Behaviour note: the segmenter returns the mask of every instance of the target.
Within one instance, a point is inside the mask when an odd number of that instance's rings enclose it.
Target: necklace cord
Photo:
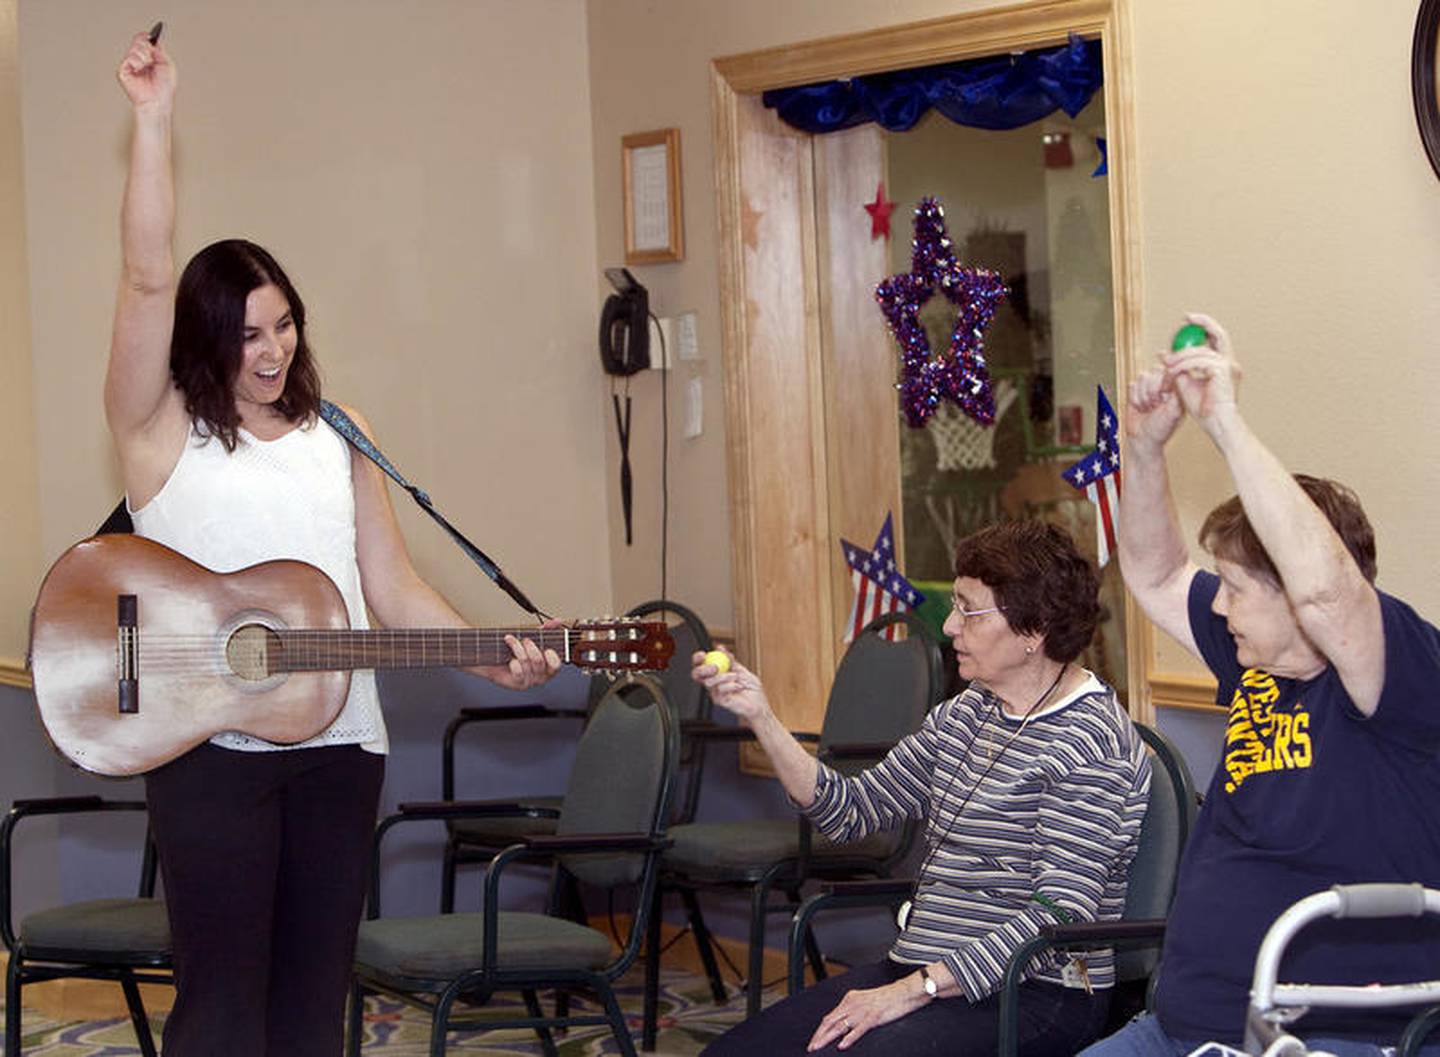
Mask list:
[[[1018,727],[1006,740],[996,754],[988,759],[987,764],[950,818],[944,830],[928,846],[920,866],[916,872],[912,901],[917,898],[926,870],[930,865],[938,848],[948,837],[976,791],[1046,701],[1059,686],[1069,668],[1066,661],[1055,679],[1025,714]],[[978,735],[993,714],[1001,709],[1001,699],[995,694],[995,701],[977,729],[977,737],[972,742],[971,748],[962,764],[967,761],[978,740]],[[934,801],[937,811],[941,802],[948,797],[960,772],[958,764],[940,797]]]

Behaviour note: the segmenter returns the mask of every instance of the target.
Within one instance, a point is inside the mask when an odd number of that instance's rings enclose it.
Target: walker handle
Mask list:
[[[1363,884],[1333,886],[1331,890],[1340,902],[1332,915],[1336,918],[1374,918],[1420,916],[1426,912],[1425,888],[1417,883],[1369,883]]]

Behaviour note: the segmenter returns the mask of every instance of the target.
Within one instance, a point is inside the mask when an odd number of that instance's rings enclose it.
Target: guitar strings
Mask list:
[[[644,639],[619,637],[581,625],[575,628],[449,629],[269,629],[280,642],[277,658],[285,661],[282,671],[328,670],[373,667],[382,660],[426,666],[429,654],[467,648],[482,653],[469,662],[479,665],[506,663],[512,655],[504,638],[510,635],[537,640],[541,647],[572,645],[572,655],[583,660],[588,652],[637,652]],[[227,640],[212,634],[142,634],[137,640],[142,672],[188,671],[203,674],[231,674],[235,667],[227,658]]]

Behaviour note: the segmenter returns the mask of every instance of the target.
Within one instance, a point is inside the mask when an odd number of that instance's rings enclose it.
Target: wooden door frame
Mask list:
[[[1130,0],[1044,0],[720,58],[712,62],[711,81],[720,246],[720,282],[736,632],[741,655],[764,665],[763,643],[812,653],[806,672],[789,672],[789,690],[803,703],[776,709],[789,727],[815,729],[836,661],[830,584],[757,582],[757,548],[777,544],[767,521],[770,497],[756,493],[754,468],[757,457],[790,463],[795,474],[826,475],[825,451],[769,448],[750,426],[775,403],[795,399],[794,393],[768,392],[755,381],[763,364],[752,357],[749,317],[775,307],[762,300],[773,293],[746,289],[745,237],[755,238],[755,217],[746,217],[742,193],[742,108],[767,89],[965,59],[1063,43],[1071,32],[1102,41],[1104,68],[1117,387],[1121,393],[1138,370],[1142,299],[1130,31]],[[1152,627],[1126,593],[1127,658],[1131,715],[1151,722]],[[835,540],[818,517],[809,531],[784,542],[811,551],[809,568],[830,569]],[[781,592],[797,601],[792,627],[768,627],[757,615],[760,591]],[[812,258],[796,278],[794,300],[810,313],[818,280]],[[820,363],[820,326],[804,326],[806,362]],[[824,480],[817,485],[817,502],[824,503]],[[823,450],[824,429],[812,432]]]

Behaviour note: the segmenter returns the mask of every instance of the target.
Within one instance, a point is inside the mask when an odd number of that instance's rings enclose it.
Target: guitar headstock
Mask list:
[[[676,649],[667,624],[660,622],[647,622],[631,618],[577,621],[569,630],[571,638],[570,662],[585,672],[645,671],[663,671]]]

